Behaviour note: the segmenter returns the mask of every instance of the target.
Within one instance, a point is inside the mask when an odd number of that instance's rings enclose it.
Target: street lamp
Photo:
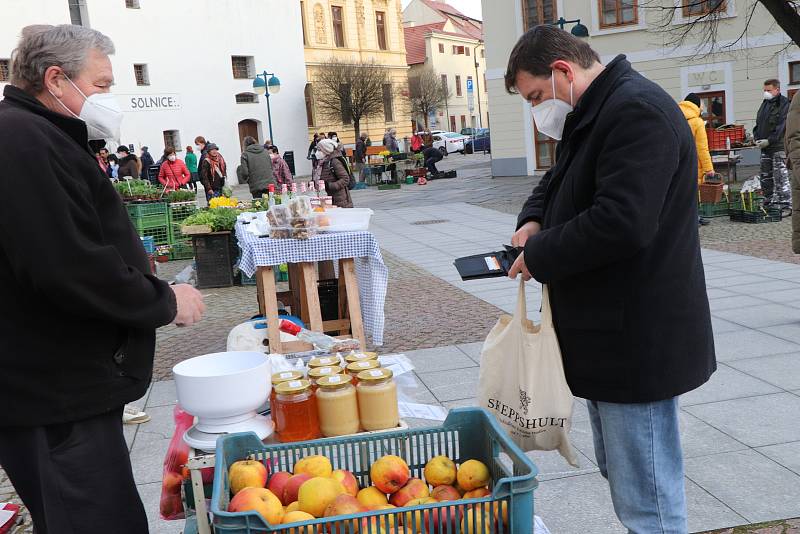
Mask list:
[[[266,96],[270,140],[271,140],[274,145],[274,140],[272,128],[270,103],[269,99],[271,94],[277,94],[280,90],[280,81],[274,74],[265,71],[261,74],[257,74],[253,82],[253,89],[256,94]]]
[[[572,23],[577,23],[571,30],[571,34],[577,37],[582,38],[587,38],[589,35],[588,28],[582,24],[580,19],[568,20],[564,19],[564,17],[560,17],[556,22],[550,23],[553,25],[558,25],[562,31],[564,28],[565,24]]]

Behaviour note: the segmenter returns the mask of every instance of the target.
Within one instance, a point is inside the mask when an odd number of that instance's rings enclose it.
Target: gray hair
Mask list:
[[[73,25],[33,25],[23,28],[20,41],[11,56],[11,84],[33,94],[41,92],[44,88],[44,74],[49,67],[58,66],[72,79],[80,74],[92,48],[105,55],[114,54],[114,45],[110,38],[94,29]]]

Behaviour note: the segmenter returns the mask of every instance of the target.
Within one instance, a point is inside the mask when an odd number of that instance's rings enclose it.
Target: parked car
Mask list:
[[[465,143],[465,153],[469,154],[471,153],[484,151],[491,153],[490,133],[489,129],[476,129],[476,130],[472,138]]]
[[[464,148],[465,142],[468,138],[458,133],[452,132],[442,132],[432,133],[434,141],[433,146],[438,149],[439,149],[443,156],[446,156],[451,153],[456,152],[464,153]]]
[[[460,132],[460,134],[465,136],[470,137],[474,136],[480,129],[478,128],[473,128],[469,127],[471,128],[462,128]]]

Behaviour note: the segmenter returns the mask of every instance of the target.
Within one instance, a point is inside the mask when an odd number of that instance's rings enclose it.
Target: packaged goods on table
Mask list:
[[[309,361],[307,366],[309,369],[313,369],[322,367],[337,366],[341,366],[341,358],[338,356],[332,355],[334,356],[325,356],[313,358]]]
[[[281,320],[279,324],[280,330],[295,336],[300,340],[312,344],[319,350],[335,353],[349,352],[360,349],[360,341],[353,339],[338,339],[319,332],[314,332],[301,327],[287,320]]]
[[[315,395],[311,388],[311,383],[307,380],[294,380],[279,384],[276,388],[275,402],[272,408],[275,419],[275,430],[278,440],[282,442],[288,442],[312,440],[321,437],[316,399]]]
[[[380,368],[363,371],[358,374],[357,394],[359,409],[359,415],[362,428],[368,431],[388,429],[397,427],[399,423],[399,414],[397,392],[397,387],[393,379],[393,374],[391,370]]]
[[[323,436],[332,437],[358,433],[360,426],[356,389],[352,384],[349,376],[338,374],[320,378],[317,382],[318,388],[316,393],[320,427]]]
[[[345,360],[347,364],[368,360],[377,360],[378,357],[376,352],[368,352],[362,353],[353,351],[347,355],[346,354]]]
[[[283,372],[278,372],[271,375],[271,380],[272,386],[269,399],[271,410],[271,418],[273,425],[276,423],[275,418],[275,411],[274,411],[276,392],[276,387],[280,384],[285,382],[301,380],[303,377],[303,373],[299,371],[281,371]]]
[[[313,368],[309,368],[307,375],[308,375],[308,379],[312,385],[312,390],[317,391],[317,384],[319,380],[325,377],[339,375],[343,374],[343,368],[337,365],[327,366]]]
[[[358,377],[359,373],[369,370],[376,369],[380,367],[380,362],[377,360],[364,360],[360,361],[351,363],[346,366],[346,373],[352,377],[354,384],[358,384],[359,380]]]

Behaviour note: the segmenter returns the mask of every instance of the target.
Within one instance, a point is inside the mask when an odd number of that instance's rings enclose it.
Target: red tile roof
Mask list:
[[[438,11],[445,13],[453,14],[458,16],[465,17],[465,15],[459,11],[459,10],[443,1],[427,0],[422,1],[431,8]]]
[[[483,35],[482,22],[467,16],[454,7],[442,1],[428,0],[422,0],[424,4],[440,13],[444,17],[452,22],[460,32],[462,32],[472,38],[483,40]],[[478,29],[468,21],[473,21],[478,24]]]
[[[445,24],[445,22],[436,23],[410,27],[405,27],[404,32],[407,60],[408,65],[424,63],[426,59],[426,41],[425,37],[432,31],[441,31]]]

